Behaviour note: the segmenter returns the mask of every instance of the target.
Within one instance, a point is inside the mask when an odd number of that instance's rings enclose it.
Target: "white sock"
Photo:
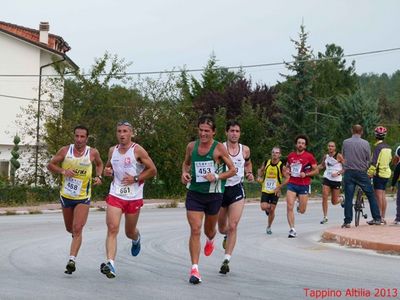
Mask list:
[[[225,259],[229,261],[230,261],[231,257],[231,255],[227,254],[225,254],[224,259],[225,261]]]
[[[192,269],[194,269],[198,270],[198,264],[193,264],[192,267]]]
[[[76,257],[71,255],[69,256],[69,260],[75,261],[76,259]]]
[[[114,267],[115,267],[114,262],[115,261],[111,259],[107,259],[107,263],[108,262]]]
[[[135,245],[139,243],[138,242],[140,241],[140,234],[138,234],[137,240],[133,240],[132,238],[132,241]]]

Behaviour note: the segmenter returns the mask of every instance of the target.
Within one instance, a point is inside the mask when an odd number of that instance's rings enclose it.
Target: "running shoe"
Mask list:
[[[369,225],[381,225],[381,220],[372,219],[372,220],[365,222]]]
[[[106,277],[111,279],[116,277],[116,273],[114,268],[110,262],[106,262],[108,263],[102,263],[100,267],[100,270],[102,274],[106,275]]]
[[[202,282],[201,277],[198,270],[199,269],[193,268],[191,270],[189,281],[192,284],[198,284]]]
[[[294,228],[291,228],[288,235],[288,238],[295,238],[297,237],[297,233]]]
[[[139,235],[137,240],[136,241],[132,240],[131,252],[132,256],[136,256],[140,253],[141,247],[141,236]]]
[[[381,224],[384,225],[388,224],[387,223],[387,221],[386,220],[382,218],[381,220]]]
[[[223,239],[222,245],[223,249],[226,249],[227,237],[227,235],[225,235]]]
[[[326,224],[328,222],[328,218],[326,217],[324,217],[320,222],[320,224]]]
[[[341,227],[342,228],[350,228],[351,227],[350,223],[343,223]]]
[[[394,220],[393,225],[400,225],[400,221],[398,220]]]
[[[227,259],[225,259],[222,264],[219,272],[221,274],[226,274],[230,271],[229,264],[229,260]]]
[[[67,264],[66,267],[66,269],[64,273],[67,274],[71,274],[76,270],[75,261],[70,259]]]
[[[270,227],[267,227],[266,232],[267,235],[271,235],[272,233],[272,231]]]
[[[214,249],[214,242],[212,239],[211,241],[207,239],[204,249],[204,252],[205,256],[210,256],[212,253]]]

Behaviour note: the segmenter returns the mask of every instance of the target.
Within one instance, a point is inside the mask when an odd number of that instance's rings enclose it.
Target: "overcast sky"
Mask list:
[[[0,20],[31,28],[38,29],[40,21],[49,21],[51,33],[62,36],[72,48],[67,54],[81,69],[88,70],[94,62],[95,57],[100,57],[107,51],[133,63],[128,71],[133,72],[168,70],[186,65],[186,69],[195,69],[204,67],[213,51],[221,66],[235,66],[290,61],[295,50],[290,38],[297,39],[302,19],[309,34],[309,44],[314,50],[315,55],[318,51],[324,51],[326,43],[334,43],[342,47],[347,54],[400,47],[400,1],[396,0],[298,0],[294,1],[284,0],[275,1],[261,0],[102,0],[68,0],[13,0],[3,4],[0,11]],[[400,51],[355,57],[357,73],[392,73],[400,68]],[[278,74],[286,70],[282,67],[264,67],[247,69],[245,73],[252,77],[254,82],[260,82],[271,85],[282,78]]]

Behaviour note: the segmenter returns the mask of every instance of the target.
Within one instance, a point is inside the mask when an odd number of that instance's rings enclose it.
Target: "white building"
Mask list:
[[[0,177],[9,177],[11,152],[14,145],[12,140],[16,134],[23,135],[25,129],[20,128],[15,121],[24,117],[21,108],[25,108],[32,104],[37,107],[39,96],[39,83],[41,78],[41,103],[48,101],[49,96],[43,86],[50,75],[56,75],[57,73],[54,67],[56,61],[62,61],[67,64],[72,68],[77,69],[76,65],[65,53],[70,50],[68,43],[64,41],[62,37],[53,34],[49,34],[49,24],[46,22],[41,22],[38,30],[28,28],[0,21],[0,102],[1,106],[0,113]],[[21,141],[20,148],[35,147],[36,143],[36,137],[25,138]],[[62,84],[56,87],[56,94],[59,100],[63,93],[63,89]],[[22,165],[27,163],[26,159],[20,161]]]

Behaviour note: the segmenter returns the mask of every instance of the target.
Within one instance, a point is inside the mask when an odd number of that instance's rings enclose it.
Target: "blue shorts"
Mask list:
[[[60,196],[60,202],[63,208],[75,208],[76,205],[81,204],[90,205],[90,198],[78,200],[75,200],[63,197],[64,196]]]
[[[219,211],[222,203],[223,193],[201,193],[189,190],[187,193],[186,199],[185,206],[188,211],[201,211],[208,215],[216,215]]]
[[[308,185],[297,185],[292,183],[288,183],[287,186],[287,190],[293,192],[297,194],[295,195],[308,195],[310,192],[310,186]]]
[[[225,190],[223,195],[222,206],[223,207],[225,208],[232,204],[245,198],[245,194],[244,191],[243,186],[240,182],[239,184],[232,186],[225,186]]]
[[[386,190],[386,188],[387,182],[390,180],[387,178],[383,178],[376,176],[374,176],[373,179],[373,185],[374,189],[381,190]]]

